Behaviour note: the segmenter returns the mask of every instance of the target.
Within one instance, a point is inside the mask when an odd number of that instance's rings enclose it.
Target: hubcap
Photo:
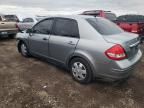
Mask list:
[[[82,63],[78,62],[75,62],[72,67],[72,72],[74,77],[79,80],[84,80],[86,78],[87,72],[85,67]]]
[[[26,56],[27,52],[27,49],[25,45],[23,43],[21,46],[21,51],[24,56]]]

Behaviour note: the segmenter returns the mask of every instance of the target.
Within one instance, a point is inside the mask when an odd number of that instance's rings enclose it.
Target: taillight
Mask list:
[[[18,31],[19,31],[19,28],[17,23],[16,25],[15,25]]]
[[[17,24],[15,24],[16,28],[19,28]]]
[[[127,56],[125,50],[121,45],[118,44],[114,46],[107,50],[105,53],[108,58],[114,60],[119,60],[117,61],[122,60],[126,58],[127,58]]]
[[[134,33],[138,33],[139,27],[139,25],[137,24],[132,24],[131,28],[131,32]]]

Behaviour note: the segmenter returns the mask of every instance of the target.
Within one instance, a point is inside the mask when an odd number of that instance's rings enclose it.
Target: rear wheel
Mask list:
[[[16,34],[10,34],[9,37],[10,39],[14,39],[16,36]]]
[[[79,82],[85,84],[90,83],[92,80],[92,76],[93,78],[91,69],[88,63],[84,60],[80,58],[75,58],[71,61],[70,66],[70,70],[74,79]]]
[[[28,49],[25,43],[22,42],[20,45],[20,50],[21,54],[25,57],[29,57]]]

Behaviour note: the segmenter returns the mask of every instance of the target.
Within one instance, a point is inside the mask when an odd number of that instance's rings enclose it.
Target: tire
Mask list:
[[[14,39],[16,36],[16,34],[10,34],[9,37],[10,39]]]
[[[22,42],[20,45],[20,51],[21,55],[25,57],[29,57],[29,54],[28,49],[25,43]]]
[[[91,82],[93,78],[93,76],[90,66],[86,61],[81,58],[76,58],[72,59],[72,61],[70,62],[70,66],[69,67],[73,78],[78,82],[83,84],[87,84]]]

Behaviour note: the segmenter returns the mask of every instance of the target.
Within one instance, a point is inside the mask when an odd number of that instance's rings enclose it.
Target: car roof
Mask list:
[[[79,19],[83,19],[92,18],[96,18],[94,16],[84,15],[58,15],[56,16],[52,16],[46,17],[43,19],[52,18],[66,18],[78,20]]]

